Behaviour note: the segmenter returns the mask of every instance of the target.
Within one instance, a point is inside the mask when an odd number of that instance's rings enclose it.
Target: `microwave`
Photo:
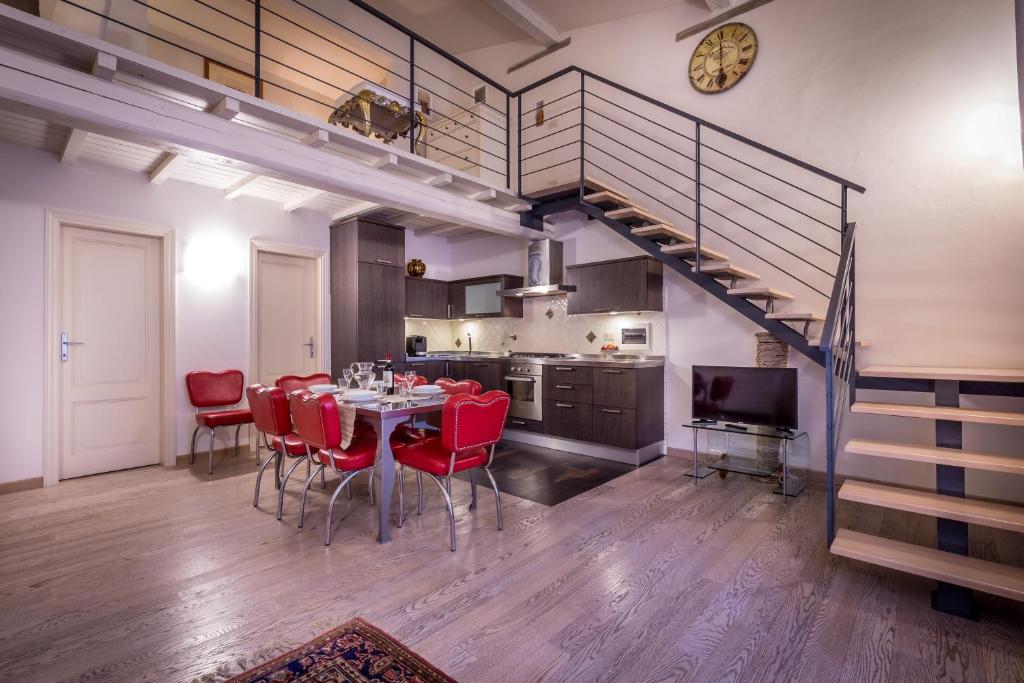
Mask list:
[[[625,326],[620,329],[618,348],[623,351],[650,351],[651,347],[651,323],[639,323]]]

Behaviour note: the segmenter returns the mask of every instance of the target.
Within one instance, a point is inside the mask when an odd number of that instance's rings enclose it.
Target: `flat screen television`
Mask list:
[[[798,403],[797,372],[796,368],[765,368],[714,366],[694,366],[692,379],[693,395],[693,418],[699,419],[796,429],[798,425]]]

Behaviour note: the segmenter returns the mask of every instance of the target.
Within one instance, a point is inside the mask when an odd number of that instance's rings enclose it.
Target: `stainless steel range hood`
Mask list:
[[[504,297],[526,297],[557,296],[576,291],[576,286],[561,284],[563,270],[562,243],[551,239],[537,240],[530,243],[528,249],[528,267],[526,287],[498,291],[498,295]]]

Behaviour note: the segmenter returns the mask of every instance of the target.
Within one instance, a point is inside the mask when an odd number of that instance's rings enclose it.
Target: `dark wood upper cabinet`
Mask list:
[[[400,228],[357,220],[332,225],[330,233],[331,311],[331,347],[332,371],[336,373],[354,361],[371,361],[383,358],[387,352],[400,361],[405,359],[404,326],[405,301],[404,250],[404,231]]]
[[[512,297],[498,297],[497,292],[504,289],[518,288],[523,286],[524,278],[520,276],[505,275],[487,277],[456,281],[449,283],[449,289],[451,308],[451,318],[457,319],[468,318],[523,317],[523,299]]]
[[[405,299],[406,303],[405,316],[412,318],[443,319],[449,318],[449,283],[441,281],[407,277],[405,281]]]
[[[567,313],[572,314],[602,313],[636,311],[663,311],[662,295],[663,285],[663,264],[658,260],[644,256],[566,267],[567,284],[576,286],[578,290],[567,295]]]
[[[358,242],[357,247],[357,258],[359,262],[398,267],[404,269],[405,237],[403,228],[360,220],[357,223]]]

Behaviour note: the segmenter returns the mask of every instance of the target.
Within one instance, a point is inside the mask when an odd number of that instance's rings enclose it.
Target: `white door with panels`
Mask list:
[[[312,258],[259,251],[257,256],[256,323],[257,368],[255,374],[258,382],[272,387],[279,376],[287,374],[308,375],[320,370],[320,333],[317,258]]]
[[[61,230],[60,319],[60,479],[160,463],[161,452],[161,320],[161,241],[156,238],[98,230],[65,227]]]

